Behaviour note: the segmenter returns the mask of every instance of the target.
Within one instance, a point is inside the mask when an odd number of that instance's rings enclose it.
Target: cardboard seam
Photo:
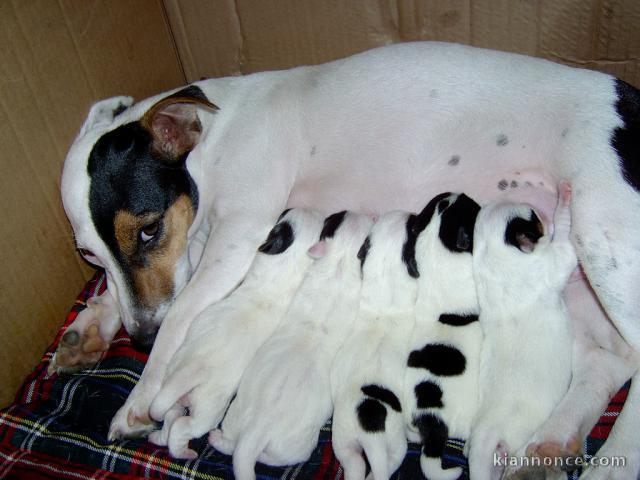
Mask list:
[[[189,83],[182,57],[181,55],[176,41],[175,34],[170,21],[169,18],[165,3],[163,0],[155,0],[159,4],[164,23],[169,35],[172,47],[179,66],[183,81],[184,84]],[[180,15],[180,22],[184,25],[181,13]]]
[[[238,25],[239,39],[239,44],[237,53],[236,58],[237,67],[237,71],[242,74],[244,73],[243,68],[246,63],[246,58],[244,52],[246,41],[242,23],[240,15],[240,11],[238,3],[238,0],[232,0],[235,14]]]

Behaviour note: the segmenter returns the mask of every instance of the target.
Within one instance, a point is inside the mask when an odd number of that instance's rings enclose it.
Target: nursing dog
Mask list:
[[[413,326],[417,285],[402,257],[403,246],[408,237],[411,214],[397,211],[384,214],[377,221],[359,252],[362,268],[362,286],[358,315],[351,331],[335,358],[331,371],[331,388],[334,406],[332,425],[332,447],[343,468],[346,480],[365,479],[366,467],[362,452],[366,454],[374,480],[387,480],[403,461],[407,448],[401,402],[404,369],[409,339]]]
[[[202,436],[217,427],[235,392],[245,369],[261,345],[273,332],[284,315],[311,261],[306,251],[318,240],[322,225],[322,218],[318,213],[294,208],[284,213],[261,246],[243,283],[228,297],[204,310],[191,325],[183,344],[174,357],[160,391],[151,405],[151,417],[157,420],[164,420],[163,431],[150,434],[151,441],[158,444],[168,444],[171,455],[178,458],[196,458],[196,452],[188,448],[188,440]],[[189,416],[181,416],[183,406],[189,406]]]
[[[609,317],[633,349],[640,352],[640,299],[634,290],[640,274],[640,162],[640,91],[621,81],[601,73],[566,67],[539,59],[457,45],[425,42],[391,45],[323,65],[230,78],[206,80],[132,104],[131,97],[115,97],[95,104],[68,154],[62,176],[62,199],[80,251],[88,261],[105,268],[117,315],[108,315],[107,321],[122,322],[131,335],[154,345],[142,377],[112,422],[110,439],[146,433],[154,427],[148,421],[148,408],[159,389],[168,364],[184,338],[190,323],[205,307],[227,295],[244,277],[257,249],[281,211],[287,206],[310,207],[329,212],[347,209],[380,212],[396,209],[415,211],[439,191],[464,191],[482,204],[509,196],[513,185],[532,183],[554,184],[560,178],[568,179],[574,187],[572,239],[585,272]],[[604,450],[627,450],[640,426],[640,381],[638,377]],[[640,469],[640,449],[634,449],[625,469],[596,469],[591,478],[622,475],[627,479]],[[88,337],[80,326],[71,325],[61,342],[59,353]],[[102,341],[109,344],[114,328],[106,329]]]
[[[527,441],[551,414],[569,388],[572,368],[572,333],[569,312],[562,298],[562,293],[571,274],[577,266],[575,252],[569,240],[570,224],[569,204],[571,193],[569,185],[563,182],[559,188],[560,200],[554,216],[554,233],[545,230],[535,211],[527,204],[499,203],[485,206],[478,216],[474,240],[473,266],[480,308],[480,323],[485,334],[480,363],[480,406],[470,442],[470,471],[472,478],[480,480],[498,479],[502,477],[502,467],[494,463],[496,457],[524,455]],[[510,365],[518,365],[518,369],[505,369]]]
[[[319,242],[310,248],[310,254],[318,259],[310,267],[285,316],[276,331],[261,347],[243,375],[236,398],[231,404],[222,424],[222,428],[211,433],[210,444],[224,453],[233,454],[233,467],[236,478],[243,480],[255,478],[254,466],[257,460],[270,465],[289,465],[307,460],[317,444],[319,431],[332,414],[330,378],[331,363],[357,315],[361,283],[360,263],[357,254],[371,228],[372,220],[364,215],[343,212],[327,217]]]
[[[474,227],[480,206],[466,195],[444,193],[433,198],[415,219],[403,255],[413,267],[412,272],[418,279],[418,291],[415,309],[415,324],[411,334],[404,378],[403,399],[409,440],[422,442],[421,469],[426,477],[434,480],[457,479],[462,472],[460,467],[447,468],[441,462],[448,437],[464,440],[468,440],[478,401],[478,373],[483,333],[478,321],[479,308],[473,276],[472,259]]]

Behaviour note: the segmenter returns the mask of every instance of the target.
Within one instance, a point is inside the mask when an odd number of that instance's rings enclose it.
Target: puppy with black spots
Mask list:
[[[404,250],[403,256],[413,275],[418,278],[418,292],[415,311],[415,324],[412,334],[404,381],[403,401],[408,436],[411,441],[420,441],[423,445],[420,461],[422,471],[430,480],[457,479],[463,471],[460,467],[444,467],[441,461],[448,437],[466,440],[469,436],[478,400],[478,380],[479,358],[483,335],[478,320],[479,312],[473,276],[472,258],[474,225],[480,206],[466,195],[443,193],[433,198],[420,214],[415,217]]]
[[[309,249],[310,255],[316,259],[309,269],[285,316],[272,336],[262,345],[243,375],[235,400],[231,403],[220,430],[213,431],[209,437],[210,444],[223,453],[233,454],[233,468],[237,480],[255,479],[254,465],[257,461],[276,466],[293,464],[304,461],[310,456],[317,443],[320,429],[332,414],[330,382],[331,363],[357,315],[361,285],[361,266],[357,255],[374,222],[368,216],[347,212],[341,212],[326,218],[319,242]]]
[[[312,260],[306,252],[317,240],[322,227],[322,216],[318,213],[303,209],[292,209],[284,212],[259,249],[249,272],[242,283],[229,297],[205,309],[193,322],[181,347],[173,357],[160,391],[151,405],[151,416],[157,420],[164,420],[163,430],[151,433],[150,440],[155,443],[168,446],[172,456],[178,458],[196,458],[196,452],[188,448],[189,440],[200,436],[217,427],[240,381],[242,374],[260,346],[273,332],[284,315]],[[183,416],[184,405],[189,407],[189,416]]]
[[[481,312],[480,320],[485,336],[481,356],[480,379],[480,405],[470,441],[470,472],[474,480],[499,479],[503,474],[504,466],[497,461],[509,455],[524,456],[527,442],[538,427],[543,424],[567,391],[571,379],[573,338],[569,313],[561,294],[577,264],[576,255],[569,239],[571,223],[569,208],[571,189],[567,182],[559,185],[559,201],[554,216],[554,235],[545,230],[537,214],[528,204],[506,203],[491,204],[483,208],[478,217],[475,230],[474,273]]]
[[[397,211],[385,214],[379,218],[359,251],[363,280],[358,315],[351,332],[336,356],[331,371],[331,387],[334,405],[332,428],[332,443],[334,451],[343,468],[346,480],[365,479],[366,467],[362,452],[366,454],[374,480],[388,479],[403,461],[407,448],[401,402],[404,369],[409,339],[413,328],[417,283],[409,273],[402,259],[402,250],[407,237],[410,214]]]

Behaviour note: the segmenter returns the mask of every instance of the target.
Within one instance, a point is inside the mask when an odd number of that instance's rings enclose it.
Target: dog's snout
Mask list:
[[[131,337],[132,345],[135,349],[146,353],[150,352],[155,340],[157,333],[158,329],[157,327],[149,328],[139,329],[131,333]]]

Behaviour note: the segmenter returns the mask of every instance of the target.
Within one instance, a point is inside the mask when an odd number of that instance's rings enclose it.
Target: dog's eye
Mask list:
[[[95,257],[95,256],[92,251],[82,248],[77,248],[78,252],[84,257]]]
[[[159,221],[155,221],[141,229],[140,234],[140,238],[144,243],[148,242],[156,236],[159,230]]]

